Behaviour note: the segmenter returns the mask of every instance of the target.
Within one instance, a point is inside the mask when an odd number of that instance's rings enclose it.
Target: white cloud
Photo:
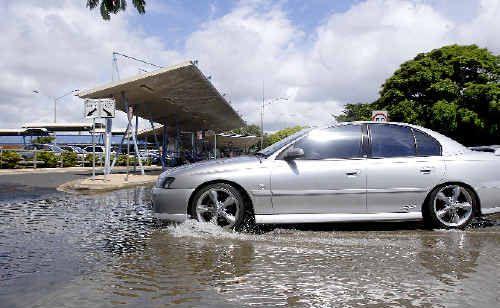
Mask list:
[[[234,105],[249,123],[259,123],[263,81],[266,98],[288,96],[289,101],[266,106],[265,128],[274,130],[290,125],[310,123],[319,124],[331,121],[331,114],[340,112],[343,104],[351,102],[365,102],[376,98],[381,83],[392,74],[402,62],[412,58],[418,53],[452,43],[477,44],[500,53],[500,5],[498,0],[482,0],[471,17],[455,19],[451,17],[457,15],[456,5],[453,13],[443,11],[446,6],[438,6],[428,1],[390,0],[371,0],[355,3],[349,10],[320,18],[323,22],[311,33],[306,33],[293,23],[279,4],[275,5],[260,1],[241,2],[229,13],[219,18],[210,17],[199,29],[188,36],[183,51],[169,50],[162,39],[151,35],[127,21],[133,10],[112,17],[111,22],[102,21],[98,11],[89,12],[80,1],[11,1],[1,4],[0,25],[3,31],[0,41],[0,57],[5,60],[0,63],[0,127],[17,127],[27,121],[44,121],[52,119],[52,103],[42,96],[36,97],[30,92],[36,87],[52,97],[75,88],[86,88],[111,79],[111,54],[113,50],[151,60],[155,63],[174,63],[197,58],[204,73],[211,75],[216,86],[230,97]],[[67,121],[80,121],[81,100],[67,99],[60,103],[58,118]],[[121,76],[138,73],[137,66],[120,59]],[[155,0],[150,7],[158,14],[170,8]]]
[[[5,8],[0,15],[0,26],[3,30],[0,39],[0,57],[5,60],[0,63],[0,127],[18,127],[27,122],[52,121],[53,115],[53,103],[49,97],[55,97],[77,88],[83,89],[111,80],[111,59],[112,51],[118,51],[144,57],[160,63],[170,63],[180,61],[178,54],[167,50],[159,38],[148,36],[140,30],[131,29],[128,24],[126,15],[113,16],[111,21],[102,21],[97,10],[90,12],[81,2],[69,1],[48,1],[40,5],[39,1],[11,1],[3,5]],[[58,121],[82,121],[82,101],[76,98],[68,97],[58,103]],[[138,74],[137,66],[120,60],[121,75]],[[40,90],[44,95],[33,94],[34,89]],[[124,124],[123,116],[117,122]]]

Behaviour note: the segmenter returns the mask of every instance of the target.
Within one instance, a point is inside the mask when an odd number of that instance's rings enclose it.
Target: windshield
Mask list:
[[[299,138],[303,136],[311,130],[311,128],[306,128],[291,135],[273,144],[258,152],[256,153],[262,155],[263,155],[267,157],[271,155],[280,149],[284,146]]]
[[[64,152],[63,151],[60,147],[52,145],[49,147],[53,150],[52,151],[60,153],[60,152]]]
[[[80,154],[84,153],[83,149],[79,148],[81,147],[74,146],[70,148],[74,149],[72,150],[75,151],[75,152]]]

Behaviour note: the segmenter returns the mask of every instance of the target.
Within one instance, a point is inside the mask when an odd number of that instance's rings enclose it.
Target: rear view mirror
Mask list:
[[[288,150],[284,156],[284,159],[287,160],[291,160],[299,158],[304,156],[304,152],[302,148],[293,148],[289,150]]]

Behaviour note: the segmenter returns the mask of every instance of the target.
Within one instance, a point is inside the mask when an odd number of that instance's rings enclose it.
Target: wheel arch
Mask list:
[[[477,203],[476,215],[481,214],[481,201],[478,193],[477,192],[471,185],[461,181],[448,181],[439,184],[435,186],[428,192],[426,197],[424,201],[421,206],[421,211],[425,218],[426,205],[429,201],[431,194],[437,189],[444,186],[456,184],[461,185],[472,191],[474,197]]]
[[[223,183],[231,185],[237,189],[242,195],[248,205],[252,215],[254,215],[254,211],[253,204],[252,200],[248,192],[239,184],[233,181],[222,179],[214,179],[216,180],[212,180],[204,182],[197,186],[193,192],[191,194],[189,198],[187,210],[187,214],[190,215],[192,208],[194,205],[194,197],[200,190],[209,185],[221,183]]]

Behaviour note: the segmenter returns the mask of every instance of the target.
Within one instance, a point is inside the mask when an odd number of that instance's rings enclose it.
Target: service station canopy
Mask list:
[[[22,128],[32,130],[37,129],[41,129],[45,130],[49,132],[73,132],[92,131],[92,123],[27,123],[22,126]],[[96,123],[97,129],[103,125],[100,123]]]
[[[193,131],[206,130],[225,131],[241,127],[245,124],[243,120],[198,68],[191,61],[168,68],[164,68],[115,82],[96,88],[80,92],[78,97],[95,99],[108,98],[114,98],[116,102],[116,109],[126,112],[123,97],[128,101],[129,106],[134,107],[134,114],[146,119],[172,127],[178,126],[182,131]]]

